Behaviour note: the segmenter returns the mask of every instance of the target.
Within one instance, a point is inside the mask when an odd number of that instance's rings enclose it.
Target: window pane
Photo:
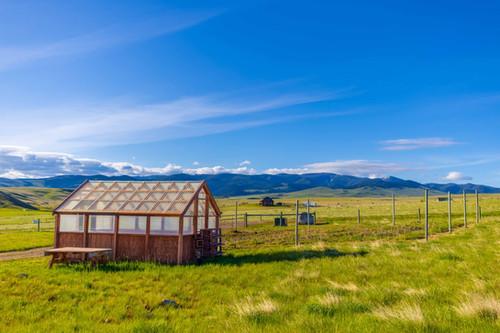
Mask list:
[[[191,217],[185,216],[183,222],[183,234],[192,234],[193,232],[193,217]]]
[[[212,229],[216,228],[216,217],[214,216],[209,216],[209,221],[208,226],[211,230]]]
[[[146,223],[147,219],[146,216],[120,216],[119,231],[121,233],[133,233],[144,234],[146,230]]]
[[[84,222],[84,216],[82,215],[78,215],[74,214],[76,215],[60,215],[60,229],[58,229],[62,232],[83,232]]]
[[[151,217],[151,223],[150,230],[151,234],[172,234],[177,235],[178,233],[179,221],[179,217],[159,217],[153,216],[155,217]]]
[[[100,215],[91,215],[90,218],[89,232],[96,232],[94,233],[103,232],[113,232],[114,230],[114,216]]]

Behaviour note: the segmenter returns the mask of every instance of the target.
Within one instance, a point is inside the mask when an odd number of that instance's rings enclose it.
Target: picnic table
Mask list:
[[[75,247],[64,247],[60,248],[55,248],[44,251],[45,256],[51,255],[52,257],[49,264],[50,269],[54,263],[81,262],[85,262],[89,261],[94,267],[98,263],[102,263],[109,260],[111,256],[112,252],[112,248],[97,248]]]

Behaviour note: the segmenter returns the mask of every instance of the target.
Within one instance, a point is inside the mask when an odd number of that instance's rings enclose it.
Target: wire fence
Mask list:
[[[54,230],[54,226],[55,222],[54,217],[45,215],[40,216],[34,215],[19,215],[15,216],[6,216],[0,217],[0,232],[18,232],[23,231],[30,232],[34,231],[39,232],[46,231],[50,231]]]
[[[237,200],[225,199],[220,201],[223,213],[220,219],[225,248],[237,248],[282,245],[313,244],[320,242],[332,242],[362,240],[374,240],[391,238],[422,239],[439,234],[453,232],[457,229],[464,228],[471,224],[493,221],[500,216],[500,203],[497,196],[485,196],[480,199],[478,195],[467,198],[461,195],[447,197],[437,196],[429,197],[427,203],[422,197],[388,198],[331,198],[317,201],[314,205],[302,202],[297,206],[295,200],[289,199],[280,206],[266,207],[258,207],[258,201],[237,202]],[[0,216],[0,232],[45,232],[54,230],[54,217],[45,212],[39,214],[27,215]]]

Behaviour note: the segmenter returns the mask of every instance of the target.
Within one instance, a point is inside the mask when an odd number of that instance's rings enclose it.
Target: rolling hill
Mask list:
[[[477,190],[481,193],[500,193],[500,188],[482,185],[468,184],[439,184],[435,183],[423,184],[414,181],[401,179],[396,177],[378,178],[370,178],[340,175],[329,173],[318,173],[316,174],[284,174],[270,175],[266,174],[252,175],[230,174],[204,175],[192,175],[184,174],[149,176],[142,177],[120,176],[110,177],[102,175],[85,176],[81,175],[68,175],[37,179],[14,179],[0,178],[0,187],[33,187],[73,189],[83,182],[88,179],[103,180],[206,180],[216,196],[241,196],[296,192],[318,188],[334,190],[328,193],[334,196],[344,193],[344,195],[351,194],[358,196],[379,196],[388,195],[393,192],[403,195],[420,195],[423,189],[429,189],[438,193],[445,193],[449,191],[456,195],[464,190],[470,192]]]
[[[40,209],[43,210],[51,209],[58,203],[67,196],[70,192],[69,190],[52,188],[24,187],[13,187],[5,188],[0,188],[0,208],[16,208],[36,210]]]

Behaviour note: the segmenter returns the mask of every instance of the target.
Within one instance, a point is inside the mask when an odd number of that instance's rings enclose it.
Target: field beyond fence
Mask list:
[[[320,242],[332,242],[386,239],[425,239],[425,201],[423,197],[394,197],[370,198],[309,198],[309,212],[316,222],[312,225],[300,224],[297,229],[299,244],[312,244]],[[296,241],[296,198],[278,198],[279,206],[264,207],[260,205],[258,199],[231,198],[217,200],[223,214],[220,220],[220,225],[223,231],[224,249],[237,249],[286,245],[294,245]],[[34,243],[33,247],[52,245],[52,238],[45,234],[52,233],[54,226],[54,219],[50,211],[42,211],[11,209],[0,209],[0,251],[30,248],[29,243]],[[476,197],[472,194],[468,194],[466,204],[466,217],[469,224],[476,224],[476,218],[485,222],[500,215],[500,195],[478,195],[480,215],[476,216]],[[430,196],[428,202],[429,236],[449,232],[448,200],[443,201],[443,196]],[[465,227],[463,195],[452,195],[451,200],[451,230]],[[307,214],[307,199],[299,199],[299,214]],[[282,217],[284,226],[275,226],[275,219]],[[16,247],[16,238],[22,245]]]

